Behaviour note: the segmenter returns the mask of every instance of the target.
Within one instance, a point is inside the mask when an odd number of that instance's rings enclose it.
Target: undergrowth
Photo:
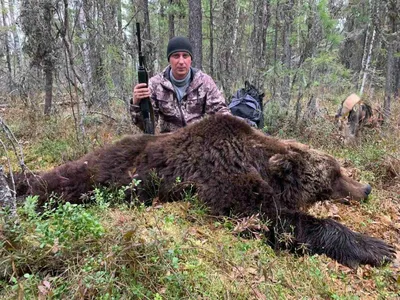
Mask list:
[[[237,232],[238,220],[233,217],[213,217],[197,196],[196,191],[189,186],[180,195],[183,201],[165,204],[158,203],[157,198],[148,206],[138,203],[134,193],[141,182],[133,181],[129,186],[118,189],[97,188],[86,196],[90,204],[82,206],[65,203],[54,206],[50,201],[41,214],[37,214],[36,197],[28,197],[18,209],[18,220],[7,218],[4,211],[0,216],[0,299],[252,299],[395,299],[400,297],[399,270],[395,265],[378,268],[363,266],[353,271],[324,256],[294,256],[286,252],[274,252],[265,242],[262,235],[249,235]],[[338,157],[354,178],[372,184],[374,189],[368,203],[346,205],[331,203],[317,206],[311,213],[324,217],[336,218],[355,230],[383,238],[389,242],[398,244],[398,207],[400,200],[398,191],[391,188],[397,182],[395,160],[389,162],[388,157],[399,158],[399,135],[391,134],[392,128],[368,129],[360,147],[344,147],[336,133],[334,124],[322,117],[297,127],[290,115],[274,113],[268,116],[268,131],[284,138],[294,138]],[[32,169],[45,169],[81,155],[85,152],[116,139],[123,132],[116,130],[110,133],[96,121],[96,127],[88,127],[86,145],[78,141],[70,118],[52,118],[45,120],[31,120],[27,118],[12,127],[23,143],[28,166]],[[154,176],[151,188],[156,196],[161,179]],[[128,192],[131,196],[130,203],[123,200]],[[177,178],[177,186],[182,182]]]
[[[27,204],[19,209],[20,224],[2,223],[2,245],[0,252],[0,298],[9,299],[22,295],[27,299],[43,298],[60,299],[70,298],[87,299],[225,299],[287,299],[310,298],[355,299],[374,293],[385,297],[394,297],[396,293],[394,275],[388,268],[374,269],[363,267],[361,273],[355,273],[325,257],[315,256],[294,257],[286,252],[277,254],[260,239],[246,239],[235,234],[232,225],[235,219],[210,217],[193,196],[190,201],[145,208],[111,203],[106,210],[99,204],[83,207],[66,203],[55,209],[48,209],[42,216],[34,213],[34,198],[29,198]],[[363,289],[357,288],[358,283],[365,285]]]

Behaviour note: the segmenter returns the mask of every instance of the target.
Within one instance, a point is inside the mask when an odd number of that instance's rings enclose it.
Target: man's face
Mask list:
[[[191,66],[192,60],[191,56],[186,52],[175,52],[170,56],[169,61],[174,78],[179,80],[185,78],[188,73]]]

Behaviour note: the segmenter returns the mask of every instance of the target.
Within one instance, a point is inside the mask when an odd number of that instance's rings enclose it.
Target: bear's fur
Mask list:
[[[156,136],[144,135],[126,137],[112,145],[88,154],[77,161],[70,162],[38,175],[27,178],[28,182],[17,182],[17,194],[36,194],[40,196],[38,204],[43,205],[50,193],[56,193],[66,201],[74,203],[82,203],[82,195],[89,192],[99,185],[118,187],[130,184],[133,178],[142,180],[143,186],[148,186],[151,179],[151,173],[156,173],[161,181],[159,188],[159,200],[164,201],[175,200],[178,187],[190,185],[196,189],[199,197],[208,207],[212,214],[224,215],[247,216],[258,214],[270,225],[268,234],[275,246],[288,248],[292,250],[301,248],[311,254],[324,254],[347,266],[355,267],[360,264],[381,265],[392,260],[394,251],[393,247],[378,239],[354,232],[333,220],[316,218],[303,211],[317,201],[350,197],[356,200],[366,199],[372,187],[360,183],[344,175],[338,162],[330,156],[293,141],[280,140],[263,134],[235,117],[224,115],[215,115],[173,133]],[[149,201],[145,188],[139,195],[142,201]],[[289,232],[293,237],[283,242],[279,237]],[[177,184],[178,176],[181,183]]]

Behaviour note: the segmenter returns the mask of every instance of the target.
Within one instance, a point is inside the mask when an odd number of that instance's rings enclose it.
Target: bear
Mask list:
[[[345,175],[339,163],[334,157],[292,140],[283,140],[266,135],[238,118],[230,115],[216,114],[174,132],[160,135],[143,135],[127,136],[110,145],[90,153],[75,161],[68,162],[49,171],[26,177],[25,180],[17,179],[17,195],[39,195],[39,205],[43,205],[52,193],[59,195],[63,200],[73,203],[82,203],[86,194],[98,186],[119,187],[129,185],[133,179],[141,180],[144,188],[137,193],[140,201],[147,202],[151,201],[150,192],[144,187],[151,185],[152,177],[156,174],[160,180],[158,190],[159,201],[177,201],[180,189],[189,186],[194,188],[198,197],[208,208],[211,214],[243,217],[256,215],[269,226],[263,234],[275,248],[311,254],[324,254],[344,265],[354,268],[361,264],[380,266],[393,260],[395,251],[392,246],[379,239],[355,232],[334,220],[314,217],[306,212],[307,208],[319,201],[348,198],[360,201],[366,199],[372,190],[370,185],[360,183]],[[291,239],[284,241],[280,237],[289,234]]]

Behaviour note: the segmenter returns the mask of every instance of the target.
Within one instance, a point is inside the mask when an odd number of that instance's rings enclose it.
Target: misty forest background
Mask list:
[[[213,77],[229,101],[230,96],[248,79],[267,94],[264,100],[280,114],[292,111],[296,121],[308,110],[318,108],[319,102],[337,105],[350,93],[359,93],[365,100],[376,101],[382,118],[398,120],[390,114],[393,103],[398,101],[400,84],[400,4],[399,0],[381,1],[354,1],[326,0],[316,1],[272,0],[254,1],[228,0],[220,1],[182,0],[98,1],[1,0],[0,39],[0,103],[5,104],[20,104],[35,114],[52,114],[60,103],[68,105],[75,121],[78,133],[84,135],[83,120],[94,111],[111,115],[115,103],[125,103],[127,108],[133,85],[137,80],[138,55],[136,33],[136,22],[141,22],[143,51],[150,75],[162,70],[167,64],[166,47],[169,38],[178,35],[188,36],[194,47],[194,66],[202,69]],[[114,116],[123,121],[130,121],[127,109],[125,114]]]

